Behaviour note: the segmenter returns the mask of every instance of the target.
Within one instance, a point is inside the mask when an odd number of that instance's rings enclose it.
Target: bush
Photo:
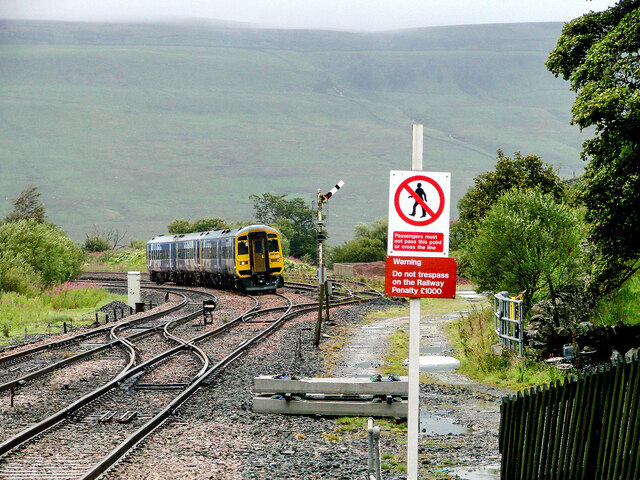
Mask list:
[[[285,274],[292,275],[313,275],[317,274],[317,268],[313,266],[290,257],[288,258],[284,257],[284,270]]]
[[[130,239],[130,248],[135,249],[146,249],[146,243],[144,240],[136,239]]]
[[[73,282],[67,282],[54,286],[44,291],[43,296],[43,301],[49,304],[55,310],[65,310],[95,307],[98,303],[109,295],[108,291],[94,284],[82,282],[77,283]]]
[[[16,222],[0,224],[0,243],[6,256],[19,258],[30,270],[20,266],[23,272],[36,272],[43,285],[50,285],[64,281],[73,276],[77,275],[80,269],[82,254],[71,239],[58,227],[49,223],[41,223],[31,220],[23,220]]]
[[[331,250],[329,264],[331,266],[335,263],[351,263],[366,262],[383,261],[386,257],[386,251],[383,242],[378,239],[372,238],[358,238],[345,243],[343,245],[335,247]]]
[[[582,233],[578,218],[569,206],[555,202],[553,196],[534,190],[521,191],[512,190],[499,199],[479,224],[478,232],[471,242],[467,257],[472,271],[472,277],[481,291],[507,291],[517,294],[522,292],[526,312],[537,301],[549,294],[554,296],[554,289],[569,279],[579,279],[580,271]]]
[[[4,251],[0,253],[0,292],[15,292],[23,295],[32,296],[36,295],[39,291],[36,285],[41,284],[41,278],[35,270],[19,256],[13,256]]]
[[[111,249],[111,244],[107,239],[102,236],[88,236],[85,241],[82,247],[84,251],[91,252],[103,252]]]

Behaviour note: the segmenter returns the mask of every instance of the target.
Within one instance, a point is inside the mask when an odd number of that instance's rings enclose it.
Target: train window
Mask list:
[[[256,254],[260,254],[263,253],[263,245],[262,241],[254,241],[253,244],[254,251]]]
[[[278,243],[277,238],[273,238],[272,240],[271,237],[268,241],[268,251],[271,252],[279,252]]]
[[[242,241],[241,242],[239,238],[238,245],[238,255],[247,255],[249,252],[249,248],[248,243],[246,240]]]

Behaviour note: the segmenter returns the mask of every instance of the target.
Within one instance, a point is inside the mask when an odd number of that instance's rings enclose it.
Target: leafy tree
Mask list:
[[[388,232],[388,217],[376,219],[372,224],[360,223],[354,227],[356,239],[366,238],[380,241],[382,244],[386,255]]]
[[[563,187],[562,182],[550,165],[543,163],[539,157],[534,155],[522,156],[520,152],[515,152],[513,158],[507,157],[499,148],[497,162],[494,171],[481,173],[475,177],[474,184],[458,202],[459,216],[459,223],[456,228],[456,234],[463,245],[474,237],[480,222],[502,195],[513,189],[523,190],[537,188],[543,192],[551,194],[557,201],[563,196]]]
[[[551,72],[570,81],[570,88],[578,94],[572,109],[572,122],[582,128],[595,127],[595,137],[584,142],[582,156],[587,162],[581,198],[586,206],[586,220],[590,225],[590,238],[597,250],[591,286],[596,292],[605,293],[613,291],[640,268],[640,208],[640,174],[638,168],[640,164],[640,62],[640,0],[619,0],[617,4],[602,12],[591,12],[566,24],[554,50],[550,53],[546,65]]]
[[[548,294],[554,299],[557,286],[578,278],[582,233],[578,219],[570,207],[557,202],[551,194],[544,194],[539,190],[513,190],[502,196],[481,221],[476,235],[469,246],[468,257],[472,271],[472,278],[476,281],[478,289],[496,292],[506,290],[513,294],[522,294],[526,311],[530,309],[535,300]]]
[[[46,222],[46,210],[44,205],[40,199],[40,193],[37,186],[32,185],[28,185],[20,194],[17,198],[13,199],[13,209],[6,215],[4,220],[7,222],[14,222],[22,220],[31,220],[41,223]]]
[[[379,240],[365,237],[349,241],[340,246],[336,246],[331,250],[330,263],[331,267],[335,263],[343,263],[366,262],[383,261],[386,257],[386,250],[383,243]]]
[[[288,221],[287,227],[288,233],[287,237],[290,243],[290,254],[295,257],[301,258],[306,256],[317,260],[317,246],[311,208],[305,202],[302,198],[298,197],[289,200],[285,199],[286,195],[275,195],[268,192],[261,195],[249,195],[253,203],[255,219],[262,223],[270,225],[278,224],[283,225],[282,220]]]
[[[386,260],[387,242],[388,218],[380,218],[373,222],[373,224],[360,223],[355,226],[355,238],[339,246],[334,247],[331,251],[329,264],[337,263],[368,262]]]
[[[224,219],[217,217],[211,218],[201,218],[191,222],[185,219],[181,218],[173,220],[168,226],[168,232],[171,234],[182,234],[196,232],[201,232],[220,229],[231,228],[231,225]]]
[[[41,223],[34,220],[22,220],[15,222],[10,222],[0,225],[0,244],[5,255],[16,257],[17,262],[24,263],[37,273],[43,285],[48,285],[64,281],[79,273],[81,261],[81,253],[72,240],[58,227],[49,223]]]

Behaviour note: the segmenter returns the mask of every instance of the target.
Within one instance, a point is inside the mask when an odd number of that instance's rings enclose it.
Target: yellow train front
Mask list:
[[[249,292],[266,291],[275,291],[276,288],[284,285],[283,277],[284,265],[279,233],[276,229],[265,225],[253,225],[239,229],[227,231],[226,238],[233,242],[233,249],[229,246],[222,250],[222,269],[225,275],[233,281],[235,287],[241,290]],[[204,255],[202,269],[205,274],[209,271],[216,272],[215,266],[208,270]]]
[[[284,284],[283,279],[284,262],[279,233],[276,229],[265,225],[251,225],[237,229],[228,229],[194,233],[155,237],[147,243],[147,263],[152,279],[160,284],[164,281],[173,281],[179,284],[202,285],[237,289],[249,292],[272,291]],[[166,250],[166,254],[160,254]]]

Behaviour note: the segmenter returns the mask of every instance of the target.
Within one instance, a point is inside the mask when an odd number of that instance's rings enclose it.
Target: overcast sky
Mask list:
[[[459,24],[566,21],[593,10],[601,11],[616,3],[615,0],[338,0],[0,0],[0,18],[27,19],[45,19],[79,21],[162,21],[181,18],[198,18],[245,22],[265,27],[372,31]]]

